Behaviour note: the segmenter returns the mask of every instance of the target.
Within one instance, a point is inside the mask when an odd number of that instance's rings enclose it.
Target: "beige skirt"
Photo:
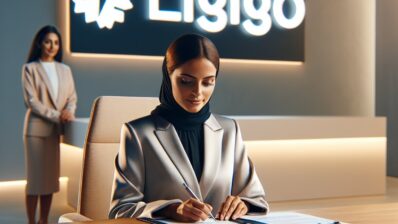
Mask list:
[[[60,162],[60,139],[59,135],[54,133],[53,135],[45,137],[28,136],[24,136],[25,156],[27,179],[26,193],[29,195],[45,195],[54,193],[59,191]]]

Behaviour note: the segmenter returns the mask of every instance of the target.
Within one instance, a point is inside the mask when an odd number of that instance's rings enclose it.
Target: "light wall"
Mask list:
[[[39,28],[45,24],[56,24],[57,14],[55,10],[57,1],[51,0],[13,0],[11,1],[0,1],[0,106],[0,180],[17,180],[24,179],[25,175],[24,160],[24,151],[22,141],[22,136],[23,122],[25,111],[23,100],[21,84],[21,74],[23,62],[25,63],[32,39]]]
[[[305,23],[305,62],[301,65],[259,64],[222,62],[220,74],[215,94],[212,100],[212,110],[217,113],[233,115],[322,115],[373,116],[375,108],[375,0],[306,0],[307,12]],[[62,27],[62,15],[56,13],[56,9],[62,6],[61,1],[45,0],[18,0],[14,1],[1,1],[0,6],[0,24],[2,28],[0,59],[0,104],[3,105],[0,120],[0,180],[24,179],[24,156],[21,136],[24,112],[20,82],[21,67],[24,62],[32,37],[38,28],[46,24],[55,24]],[[161,60],[79,58],[65,55],[65,62],[70,65],[73,71],[79,98],[77,116],[87,118],[93,100],[100,95],[157,96],[161,80]]]

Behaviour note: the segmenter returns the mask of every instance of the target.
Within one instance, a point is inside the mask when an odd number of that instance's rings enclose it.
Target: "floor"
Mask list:
[[[385,195],[368,196],[360,197],[335,198],[312,200],[291,201],[281,202],[270,202],[271,211],[302,211],[318,209],[321,210],[325,208],[338,208],[342,206],[369,205],[380,205],[398,202],[398,178],[387,177],[387,190]],[[22,184],[12,186],[0,186],[0,224],[23,224],[27,223],[26,219],[24,201],[24,185]],[[52,208],[50,214],[50,223],[56,223],[60,215],[70,212],[74,212],[72,208],[66,204],[65,193],[66,185],[61,184],[61,193],[55,194]]]
[[[25,187],[25,183],[16,183],[15,182],[6,185],[2,184],[0,186],[0,224],[26,224],[27,222],[25,206],[25,196],[24,191]],[[49,223],[57,223],[59,216],[65,213],[73,212],[73,208],[66,204],[66,198],[66,181],[64,184],[61,180],[60,189],[60,193],[54,194],[53,203],[50,212]],[[38,219],[38,212],[36,216]]]

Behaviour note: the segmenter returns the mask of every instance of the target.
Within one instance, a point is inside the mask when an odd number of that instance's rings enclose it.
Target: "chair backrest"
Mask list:
[[[84,147],[83,167],[78,206],[78,212],[83,215],[95,220],[102,219],[107,219],[110,204],[114,170],[114,163],[115,157],[118,151],[120,140],[120,132],[122,124],[134,119],[148,115],[159,103],[158,98],[144,97],[129,97],[107,96],[103,96],[96,99],[92,107],[90,119]]]

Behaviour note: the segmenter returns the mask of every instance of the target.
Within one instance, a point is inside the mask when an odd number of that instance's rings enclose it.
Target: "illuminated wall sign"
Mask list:
[[[269,60],[298,61],[304,61],[304,28],[305,6],[304,0],[71,0],[74,2],[70,6],[70,17],[71,51],[82,53],[95,53],[156,56],[163,55],[166,48],[171,40],[184,33],[197,33],[207,36],[215,42],[223,58]]]

